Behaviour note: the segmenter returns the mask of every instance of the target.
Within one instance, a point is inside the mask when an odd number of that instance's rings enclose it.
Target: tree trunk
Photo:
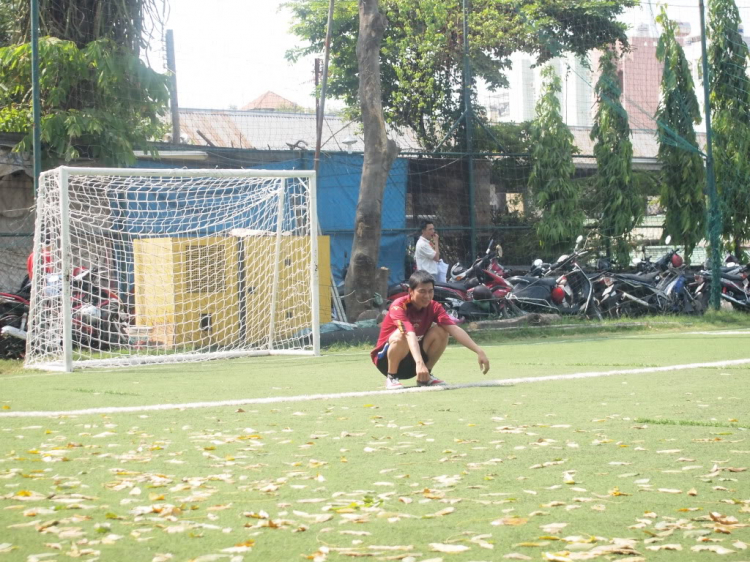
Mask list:
[[[388,21],[378,10],[378,0],[359,0],[359,31],[357,47],[359,74],[359,93],[364,133],[364,158],[359,196],[355,219],[354,234],[350,263],[345,281],[347,317],[353,322],[363,310],[372,308],[373,293],[378,292],[377,271],[381,233],[381,220],[383,195],[390,168],[398,153],[398,148],[394,141],[387,139],[383,113],[379,54],[381,42]]]

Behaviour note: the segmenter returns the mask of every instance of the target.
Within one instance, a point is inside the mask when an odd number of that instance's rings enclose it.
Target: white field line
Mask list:
[[[704,331],[684,332],[679,335],[750,335],[750,330],[727,330],[725,331]]]
[[[175,404],[163,404],[123,407],[109,407],[62,411],[38,411],[4,412],[0,413],[0,418],[17,418],[50,417],[99,414],[130,413],[179,409],[179,410],[264,404],[286,403],[345,398],[353,398],[421,392],[433,392],[481,387],[498,387],[529,383],[594,378],[618,375],[630,375],[707,368],[716,368],[750,364],[750,358],[741,359],[634,369],[623,369],[607,371],[585,372],[563,375],[501,379],[432,387],[409,387],[398,390],[382,390],[321,394],[259,398]]]

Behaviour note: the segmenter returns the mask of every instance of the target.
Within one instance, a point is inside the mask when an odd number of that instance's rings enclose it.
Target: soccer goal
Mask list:
[[[315,173],[310,171],[60,168],[41,174],[37,202],[30,315],[25,366],[66,372],[78,367],[129,366],[138,364],[186,362],[254,355],[319,354],[319,324],[331,320],[329,287],[318,280],[331,278],[328,238],[318,236]]]

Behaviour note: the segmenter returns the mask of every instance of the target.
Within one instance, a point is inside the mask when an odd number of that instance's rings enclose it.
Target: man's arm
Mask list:
[[[465,347],[476,353],[478,357],[478,362],[484,375],[489,371],[490,365],[489,361],[485,353],[471,338],[459,325],[442,325],[441,327],[443,328],[461,344]]]
[[[410,352],[415,361],[417,378],[419,380],[428,380],[429,376],[429,372],[423,360],[421,350],[418,339],[414,331],[406,332],[406,337]]]
[[[439,236],[436,231],[433,235],[432,242],[432,246],[435,252],[435,254],[433,258],[432,259],[437,262],[439,262],[440,258],[439,245]]]

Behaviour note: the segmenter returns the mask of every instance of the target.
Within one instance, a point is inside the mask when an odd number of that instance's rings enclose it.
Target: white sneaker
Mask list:
[[[393,377],[387,374],[386,379],[386,389],[399,389],[403,388],[403,386],[399,379]]]

